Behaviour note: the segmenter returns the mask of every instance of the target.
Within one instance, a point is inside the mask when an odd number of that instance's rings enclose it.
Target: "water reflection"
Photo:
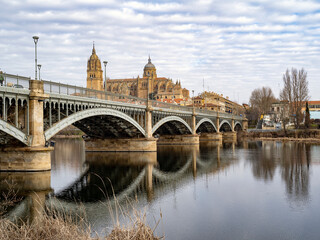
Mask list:
[[[252,174],[258,179],[262,179],[267,182],[273,180],[276,173],[277,168],[279,168],[281,175],[281,177],[285,183],[286,189],[286,194],[290,203],[301,204],[307,204],[309,200],[310,174],[311,148],[310,144],[303,143],[289,142],[284,143],[280,142],[263,142],[253,142],[249,144],[249,148],[256,150],[251,152],[250,156],[248,159],[252,165]]]
[[[214,235],[219,239],[257,239],[256,236],[266,235],[258,239],[280,238],[279,236],[291,237],[287,235],[288,223],[296,227],[290,230],[295,233],[299,221],[304,225],[303,218],[293,215],[291,211],[299,206],[310,219],[318,214],[320,192],[316,187],[317,175],[312,176],[311,171],[316,173],[320,158],[320,147],[303,143],[261,142],[201,142],[200,146],[159,146],[157,153],[85,153],[83,142],[78,140],[58,140],[53,155],[53,172],[35,173],[0,173],[0,191],[6,191],[5,181],[20,187],[20,192],[26,198],[16,209],[10,212],[9,216],[15,215],[32,219],[40,218],[41,208],[45,204],[57,210],[62,209],[78,213],[79,209],[77,202],[81,201],[89,222],[94,225],[94,231],[102,232],[101,227],[110,221],[111,217],[106,203],[115,207],[114,195],[118,200],[118,204],[123,204],[128,198],[138,200],[138,209],[148,206],[156,211],[161,208],[164,213],[165,232],[168,233],[168,239],[207,238]],[[176,228],[184,228],[183,233],[177,233]],[[55,190],[45,199],[46,194],[50,191]],[[283,205],[290,205],[288,209]]]
[[[310,146],[303,143],[292,145],[294,144],[284,144],[280,158],[281,164],[281,175],[286,184],[286,192],[288,197],[290,201],[293,201],[298,204],[306,204],[309,200],[309,180],[310,174],[309,170],[310,164]]]
[[[51,185],[51,171],[46,171],[44,172],[0,172],[0,192],[5,193],[9,191],[12,191],[17,194],[16,198],[22,200],[18,202],[18,205],[13,208],[7,213],[6,218],[14,222],[21,220],[33,222],[41,219],[43,215],[45,200],[48,193],[52,192]]]

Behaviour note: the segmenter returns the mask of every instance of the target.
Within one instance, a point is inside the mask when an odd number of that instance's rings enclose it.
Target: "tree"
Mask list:
[[[261,87],[263,88],[258,88],[252,91],[254,92],[251,93],[250,102],[251,108],[256,110],[257,111],[259,115],[264,114],[265,114],[270,111],[271,105],[275,100],[276,100],[272,91],[271,88],[267,87]]]
[[[291,74],[287,68],[285,75],[283,73],[283,79],[284,87],[280,93],[280,99],[283,100],[288,101],[289,105],[289,111],[290,115],[293,119],[296,128],[298,128],[303,119],[303,116],[301,110],[304,102],[308,100],[309,96],[308,94],[309,92],[308,88],[307,73],[303,68],[298,71],[294,68],[291,68]]]
[[[306,102],[306,108],[305,123],[305,127],[308,129],[310,125],[310,113],[308,105],[308,102]]]

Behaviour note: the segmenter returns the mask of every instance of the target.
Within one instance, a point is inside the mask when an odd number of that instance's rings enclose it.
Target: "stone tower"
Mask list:
[[[87,65],[87,88],[102,91],[104,90],[103,85],[103,72],[101,68],[101,62],[96,53],[94,43],[93,45],[92,54],[89,59]]]

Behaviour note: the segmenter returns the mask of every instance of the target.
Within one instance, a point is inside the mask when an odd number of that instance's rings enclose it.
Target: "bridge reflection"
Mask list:
[[[310,172],[310,161],[314,156],[313,147],[307,144],[267,142],[223,142],[212,142],[204,144],[188,146],[158,146],[158,152],[140,153],[133,153],[85,152],[81,142],[74,141],[74,149],[79,148],[78,154],[74,155],[73,162],[82,159],[77,165],[69,162],[73,155],[68,152],[68,144],[73,141],[60,140],[62,145],[57,144],[56,149],[60,149],[61,153],[55,152],[55,164],[62,164],[60,167],[55,167],[51,174],[55,174],[55,170],[64,168],[63,161],[68,161],[76,170],[77,176],[69,179],[67,184],[56,186],[51,182],[50,172],[24,173],[4,172],[0,173],[0,192],[6,191],[9,185],[19,188],[19,194],[23,196],[24,200],[7,214],[8,218],[12,219],[16,217],[33,220],[41,216],[44,205],[59,211],[66,211],[78,214],[80,210],[78,203],[81,202],[88,217],[92,221],[99,216],[104,218],[109,214],[107,206],[115,206],[129,199],[133,199],[139,202],[151,202],[190,183],[201,176],[215,175],[242,159],[251,163],[253,177],[267,181],[273,181],[278,169],[281,177],[285,184],[289,203],[307,203],[309,198]],[[54,191],[50,188],[54,186]]]
[[[32,222],[40,219],[43,215],[44,208],[46,197],[52,191],[51,184],[51,173],[47,171],[43,172],[24,172],[26,173],[18,172],[0,172],[0,191],[2,194],[0,198],[2,200],[9,190],[14,196],[16,193],[16,198],[21,200],[18,204],[11,209],[4,217],[14,222],[21,220],[28,221]]]

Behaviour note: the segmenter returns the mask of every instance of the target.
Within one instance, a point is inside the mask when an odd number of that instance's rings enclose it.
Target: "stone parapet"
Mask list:
[[[195,134],[196,135],[191,135],[166,135],[160,136],[158,141],[157,144],[160,145],[195,145],[199,144],[199,135]]]
[[[6,148],[0,149],[0,171],[44,171],[51,170],[51,152],[54,149],[50,147],[21,147],[15,148]]]
[[[99,152],[153,152],[157,150],[157,146],[156,141],[158,141],[154,138],[134,138],[132,139],[86,139],[85,142],[86,151]]]

